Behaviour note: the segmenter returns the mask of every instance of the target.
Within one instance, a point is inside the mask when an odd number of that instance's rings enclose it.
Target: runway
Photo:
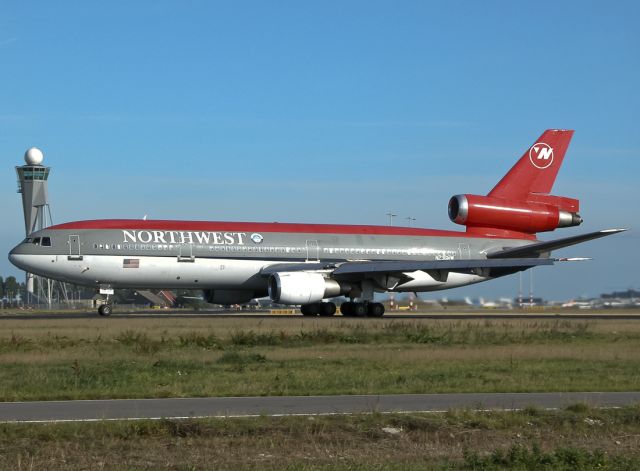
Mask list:
[[[306,318],[299,314],[273,314],[267,311],[200,311],[162,312],[152,311],[116,312],[108,318],[101,317],[93,311],[87,312],[42,313],[0,314],[0,323],[4,320],[91,319],[164,319],[178,318],[191,319],[278,319],[285,321],[295,319],[318,319],[328,322],[332,320],[345,320],[340,314],[333,317],[314,317]],[[370,322],[399,319],[471,320],[478,319],[482,320],[537,319],[616,320],[640,320],[640,314],[639,310],[621,311],[614,310],[606,312],[599,311],[565,312],[552,311],[546,312],[491,311],[452,311],[402,313],[390,312],[379,318],[363,318]]]
[[[363,413],[389,413],[436,412],[460,408],[470,408],[476,410],[516,410],[531,406],[546,409],[556,409],[579,403],[585,403],[594,407],[618,407],[640,403],[640,392],[568,392],[564,393],[489,393],[443,394],[376,395],[232,397],[153,399],[10,402],[0,403],[0,422],[50,422],[155,419],[168,418],[177,419],[215,417],[291,416],[302,415],[329,415]]]

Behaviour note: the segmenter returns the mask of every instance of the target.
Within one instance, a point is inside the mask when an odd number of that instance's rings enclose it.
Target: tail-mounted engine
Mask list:
[[[577,226],[582,223],[582,219],[577,212],[579,208],[579,201],[571,198],[531,194],[527,201],[519,201],[487,196],[471,195],[456,195],[450,199],[448,209],[450,220],[456,223],[467,226],[467,230],[478,228],[488,228],[519,232],[527,234],[534,234],[538,232],[551,231],[557,228]]]

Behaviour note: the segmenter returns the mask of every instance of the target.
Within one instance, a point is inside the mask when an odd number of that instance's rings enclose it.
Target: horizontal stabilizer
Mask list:
[[[538,257],[545,253],[562,248],[574,245],[591,240],[626,231],[626,229],[608,229],[590,233],[538,243],[513,248],[509,248],[499,251],[487,254],[487,259],[494,259]]]

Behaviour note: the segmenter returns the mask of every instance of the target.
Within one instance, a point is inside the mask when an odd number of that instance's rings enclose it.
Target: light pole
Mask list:
[[[390,212],[385,215],[389,216],[389,226],[393,226],[393,218],[397,216],[397,215]]]
[[[415,222],[416,220],[417,219],[410,216],[405,218],[408,222],[408,226],[411,227],[414,220]]]

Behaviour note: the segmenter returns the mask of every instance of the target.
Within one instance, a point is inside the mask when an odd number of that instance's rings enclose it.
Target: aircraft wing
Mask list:
[[[626,229],[607,229],[590,233],[549,241],[541,242],[519,247],[505,249],[487,254],[487,259],[504,259],[528,257],[538,257],[551,251],[585,242],[591,240],[626,231]]]
[[[270,265],[263,268],[259,274],[266,277],[278,272],[312,271],[322,271],[330,274],[332,278],[345,280],[378,275],[389,275],[407,273],[418,271],[425,271],[437,277],[446,277],[446,273],[450,272],[489,275],[507,274],[537,266],[551,265],[564,259],[547,258],[549,252],[554,250],[625,231],[627,229],[610,229],[549,241],[535,243],[519,247],[509,248],[489,253],[486,259],[414,261],[365,261],[329,262],[284,263]]]
[[[400,273],[418,271],[435,271],[467,273],[478,273],[490,269],[524,269],[536,266],[547,265],[552,265],[555,260],[546,258],[507,258],[499,259],[444,260],[424,261],[358,261],[335,263],[318,263],[276,264],[265,267],[260,272],[263,277],[279,272],[306,271],[325,271],[329,273],[335,278],[349,278],[359,275],[370,275]]]
[[[547,265],[553,265],[554,260],[546,258],[521,258],[519,259],[485,259],[426,261],[368,261],[346,262],[337,267],[332,273],[333,278],[346,278],[356,275],[369,275],[400,273],[418,271],[430,272],[434,271],[479,274],[491,269],[524,269],[536,266]]]

